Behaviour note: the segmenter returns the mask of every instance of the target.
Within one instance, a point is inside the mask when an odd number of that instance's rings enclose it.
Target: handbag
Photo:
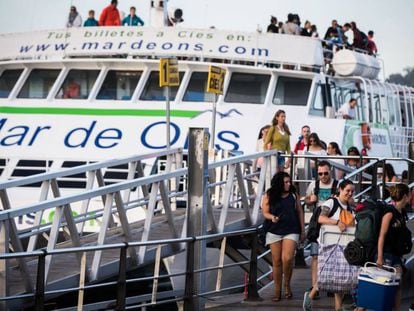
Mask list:
[[[358,267],[349,265],[344,256],[344,247],[337,244],[332,244],[330,245],[321,245],[319,250],[320,250],[318,258],[318,289],[321,290],[337,293],[347,293],[352,291],[356,286],[358,282]]]

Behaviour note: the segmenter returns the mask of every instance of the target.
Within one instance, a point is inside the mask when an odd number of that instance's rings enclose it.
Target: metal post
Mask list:
[[[8,263],[8,259],[2,259],[0,262],[0,295],[3,297],[7,297],[9,293],[8,280],[9,276]],[[0,224],[0,253],[4,253],[4,254],[9,252],[9,228],[8,221],[2,221]],[[7,310],[7,301],[0,301],[0,310]]]
[[[378,163],[377,161],[373,164],[372,169],[373,167],[372,171],[371,188],[370,194],[372,198],[377,199],[378,197],[377,177],[378,169]]]
[[[47,250],[43,250],[43,254],[39,256],[38,262],[37,277],[36,285],[35,300],[35,310],[38,311],[43,311],[44,309],[45,293],[45,258],[47,254]]]
[[[412,183],[414,180],[414,164],[410,163],[408,163],[408,175],[409,183]],[[414,142],[409,142],[408,155],[409,159],[414,160]]]
[[[116,310],[119,311],[125,310],[126,304],[126,275],[127,255],[128,243],[125,243],[125,247],[120,248],[120,255],[119,270],[117,286],[117,295]]]
[[[167,138],[166,147],[168,149],[170,149],[170,86],[166,86],[166,140]]]
[[[260,301],[263,299],[259,296],[258,292],[257,275],[257,251],[258,237],[257,232],[252,233],[251,248],[250,267],[249,271],[248,290],[247,302],[248,301]]]
[[[213,151],[215,148],[215,141],[216,123],[216,119],[217,101],[217,94],[214,93],[213,107],[212,112],[212,123],[211,132],[210,143],[210,147]]]
[[[188,184],[187,237],[194,237],[206,234],[207,204],[208,166],[208,133],[206,129],[200,128],[190,128],[189,137],[188,172]],[[204,310],[204,299],[200,296],[205,290],[205,273],[194,274],[195,270],[203,269],[206,265],[206,241],[194,241],[187,244],[187,258],[185,291],[184,310]]]

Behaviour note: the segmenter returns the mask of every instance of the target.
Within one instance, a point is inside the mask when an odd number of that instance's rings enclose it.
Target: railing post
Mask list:
[[[0,295],[3,297],[7,297],[9,292],[8,283],[9,276],[8,265],[8,260],[3,258],[0,262]],[[5,254],[9,252],[9,226],[8,221],[0,221],[0,253]],[[0,301],[0,310],[7,310],[7,301]]]
[[[252,233],[251,245],[251,249],[250,266],[249,271],[248,290],[247,301],[258,301],[262,300],[258,293],[257,274],[257,252],[258,236],[257,232]]]
[[[42,311],[44,310],[45,294],[45,260],[47,253],[46,249],[45,251],[44,249],[42,255],[40,255],[38,261],[37,278],[36,282],[35,301],[35,310],[38,311]]]
[[[412,183],[414,180],[414,164],[413,164],[409,162],[408,165],[408,175],[409,183]],[[408,155],[409,159],[414,160],[414,143],[412,140],[410,143],[409,141]]]
[[[207,130],[202,128],[190,128],[189,138],[188,171],[188,192],[187,215],[186,223],[187,227],[187,237],[194,237],[206,234],[208,183],[208,134]],[[200,296],[204,293],[205,283],[205,273],[194,274],[194,270],[203,269],[206,265],[206,242],[203,240],[194,242],[188,244],[187,257],[187,263],[185,293],[184,310],[204,310],[204,299]]]
[[[377,184],[378,178],[377,180],[378,165],[378,161],[376,161],[373,165],[372,173],[371,186],[371,192],[370,196],[375,199],[379,198],[378,197],[378,189]]]
[[[128,243],[125,243],[125,246],[120,249],[120,253],[119,270],[117,285],[117,295],[116,310],[119,311],[125,310],[126,304],[126,275],[127,255]]]

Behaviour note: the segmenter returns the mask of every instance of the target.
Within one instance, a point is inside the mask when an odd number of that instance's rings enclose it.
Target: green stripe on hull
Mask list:
[[[0,108],[0,113],[23,114],[38,114],[61,115],[83,115],[106,116],[144,116],[155,117],[166,116],[166,111],[158,109],[102,109],[80,108],[65,108],[35,107],[37,108],[29,107],[12,107],[4,106]],[[170,114],[173,117],[179,117],[190,118],[194,117],[202,111],[184,110],[171,110]]]

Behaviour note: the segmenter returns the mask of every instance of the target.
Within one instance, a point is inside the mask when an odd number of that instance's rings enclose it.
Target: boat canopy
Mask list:
[[[164,57],[173,56],[204,59],[216,59],[230,61],[244,61],[258,63],[274,63],[291,64],[317,68],[324,65],[323,48],[320,40],[307,37],[280,34],[239,32],[211,29],[188,29],[176,27],[155,28],[145,27],[84,27],[53,30],[3,34],[0,35],[0,60],[35,59],[60,59],[70,57],[109,57],[114,55]]]

